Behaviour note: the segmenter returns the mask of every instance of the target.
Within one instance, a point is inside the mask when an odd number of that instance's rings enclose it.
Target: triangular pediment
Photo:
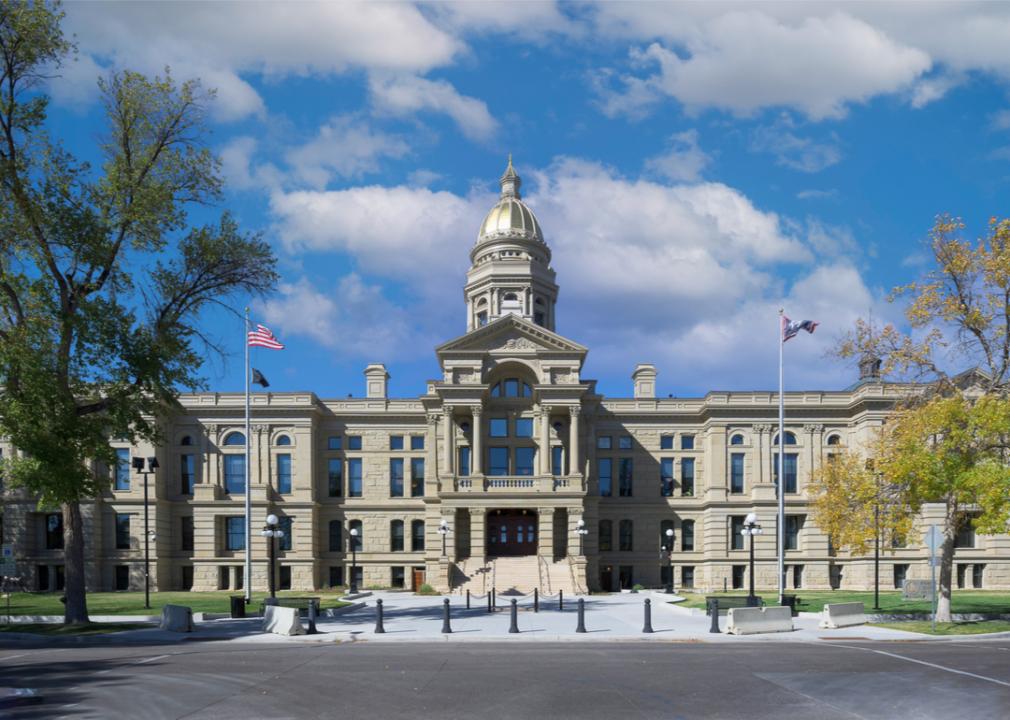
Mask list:
[[[587,348],[546,329],[513,315],[508,315],[480,328],[445,343],[435,349],[439,355],[449,352],[469,352],[538,353],[550,352],[571,353],[583,355],[588,352]]]

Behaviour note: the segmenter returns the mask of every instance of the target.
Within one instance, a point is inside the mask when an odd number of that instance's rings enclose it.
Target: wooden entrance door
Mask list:
[[[537,553],[538,535],[538,515],[532,511],[510,510],[500,510],[490,512],[487,519],[487,554],[492,557],[533,555]]]
[[[422,568],[412,568],[412,590],[418,591],[425,582],[425,570]]]

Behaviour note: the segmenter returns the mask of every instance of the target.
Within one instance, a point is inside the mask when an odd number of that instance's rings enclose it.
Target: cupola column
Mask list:
[[[453,407],[449,405],[444,405],[445,432],[445,440],[444,444],[445,452],[445,473],[449,475],[454,475],[454,458],[455,436],[455,428],[453,414]]]
[[[550,406],[541,406],[540,419],[539,466],[539,471],[541,475],[549,475],[551,472],[550,462],[551,458],[550,439],[549,433],[550,425]]]
[[[569,474],[579,474],[581,470],[579,442],[579,421],[581,410],[581,406],[569,406],[570,418],[570,424],[569,451],[570,461]]]
[[[479,406],[472,407],[472,442],[471,465],[471,474],[478,476],[483,475],[482,466],[482,426],[481,422],[482,410]]]

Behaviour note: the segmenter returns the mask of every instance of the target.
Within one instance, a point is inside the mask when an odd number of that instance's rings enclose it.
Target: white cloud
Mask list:
[[[409,153],[410,147],[403,138],[372,129],[362,120],[347,116],[338,116],[321,125],[315,138],[304,144],[287,151],[285,158],[295,178],[313,187],[324,188],[333,176],[346,177],[358,176],[379,170],[379,159],[384,157],[399,158]]]
[[[951,90],[963,82],[963,75],[953,73],[943,73],[935,76],[921,79],[913,88],[910,103],[913,108],[919,109],[942,98]]]
[[[672,135],[669,139],[667,148],[664,153],[647,160],[645,165],[646,169],[670,180],[675,181],[693,182],[700,178],[701,173],[711,160],[710,156],[701,149],[698,143],[698,130],[692,129]]]
[[[260,149],[258,139],[247,136],[240,136],[233,139],[219,151],[222,174],[229,188],[238,190],[269,189],[279,188],[283,181],[283,173],[270,163],[254,164],[254,157]]]
[[[759,152],[766,152],[774,155],[777,164],[806,173],[815,173],[839,162],[842,156],[839,147],[832,142],[819,142],[807,137],[803,137],[795,133],[795,125],[788,115],[781,115],[773,125],[757,127],[752,135],[751,150]]]
[[[415,76],[387,76],[374,75],[370,78],[369,87],[376,110],[394,115],[410,115],[420,111],[439,112],[447,115],[455,121],[465,136],[475,140],[486,140],[494,134],[498,126],[484,102],[474,98],[460,95],[452,85],[442,80],[435,81]]]
[[[994,113],[991,119],[993,128],[997,130],[1010,130],[1010,109],[1002,110]]]
[[[574,20],[562,13],[556,3],[551,1],[525,2],[515,2],[507,0],[483,0],[477,3],[470,0],[461,2],[442,2],[428,6],[438,25],[458,31],[471,31],[511,35],[533,42],[544,42],[549,34],[580,34],[583,30]]]
[[[797,193],[796,197],[801,200],[822,199],[827,199],[836,198],[839,192],[835,189],[826,190],[814,189],[806,189]]]

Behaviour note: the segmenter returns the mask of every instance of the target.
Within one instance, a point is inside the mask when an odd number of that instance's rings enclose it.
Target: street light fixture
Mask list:
[[[446,540],[447,536],[451,531],[447,521],[443,518],[438,529],[439,534],[442,536],[442,556],[445,557],[446,555]]]
[[[749,594],[747,600],[749,607],[757,607],[759,603],[755,594],[754,551],[754,536],[762,534],[763,530],[757,520],[756,514],[752,512],[746,516],[741,531],[741,535],[750,537],[749,557]]]
[[[576,524],[576,530],[575,530],[579,537],[579,554],[580,556],[584,555],[584,539],[588,532],[584,519],[579,519]]]
[[[274,514],[269,514],[266,519],[266,524],[260,534],[267,539],[268,545],[269,567],[268,577],[270,598],[275,599],[275,584],[274,580],[275,562],[275,541],[284,537],[284,530],[279,527],[279,518]],[[247,578],[247,583],[251,580]]]
[[[355,594],[358,592],[357,583],[356,551],[359,534],[357,528],[352,528],[349,533],[350,537],[350,542],[352,553],[352,565],[350,583],[350,593]]]
[[[880,524],[879,520],[880,506],[881,481],[882,473],[876,470],[873,457],[866,460],[866,469],[873,473],[875,481],[874,516],[874,609],[880,611],[879,602],[879,571],[880,549]]]
[[[669,528],[664,532],[667,539],[667,545],[665,546],[666,554],[668,575],[666,587],[666,594],[673,594],[673,581],[672,558],[672,554],[674,546],[674,532],[672,528]]]
[[[147,467],[145,471],[145,459],[141,457],[132,457],[132,466],[139,474],[143,475],[144,507],[144,574],[145,596],[145,608],[150,609],[150,589],[149,576],[150,542],[155,539],[155,533],[149,529],[148,480],[148,475],[154,473],[159,467],[159,463],[156,457],[150,457],[146,458]]]

